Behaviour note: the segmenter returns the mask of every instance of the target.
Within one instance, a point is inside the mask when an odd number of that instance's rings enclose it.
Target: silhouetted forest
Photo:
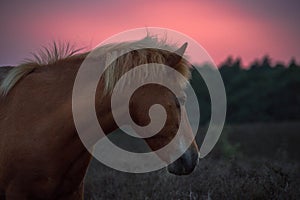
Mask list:
[[[231,56],[219,66],[219,70],[223,79],[227,96],[227,112],[226,123],[240,123],[263,122],[290,121],[300,120],[300,66],[296,63],[295,59],[291,59],[288,65],[278,62],[273,65],[269,56],[264,56],[261,60],[257,60],[250,64],[250,66],[242,66],[242,62],[240,58],[233,59]],[[210,118],[210,99],[207,88],[203,80],[197,71],[193,69],[191,84],[198,94],[199,101],[201,112],[201,124],[204,124],[208,122]],[[198,69],[203,70],[211,70],[211,68],[207,66],[198,66]]]

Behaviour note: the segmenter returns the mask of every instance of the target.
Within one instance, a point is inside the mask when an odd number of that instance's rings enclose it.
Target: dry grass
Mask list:
[[[164,169],[158,171],[145,174],[131,174],[119,172],[109,168],[94,160],[89,169],[85,182],[85,196],[88,200],[111,199],[300,199],[300,170],[299,159],[294,159],[295,153],[299,153],[299,141],[300,136],[297,130],[300,126],[300,123],[282,123],[281,125],[275,124],[263,124],[235,126],[226,127],[223,136],[213,152],[207,157],[201,160],[195,171],[190,176],[175,176],[170,174]],[[272,156],[269,154],[273,152]]]
[[[85,195],[86,199],[98,200],[99,199],[211,199],[296,199],[300,197],[300,191],[299,186],[300,182],[299,171],[299,166],[297,163],[273,162],[263,160],[251,162],[247,162],[235,160],[218,160],[206,159],[201,161],[196,170],[190,176],[175,176],[167,173],[166,170],[162,170],[146,174],[129,174],[116,171],[105,166],[96,161],[93,161],[85,181]]]

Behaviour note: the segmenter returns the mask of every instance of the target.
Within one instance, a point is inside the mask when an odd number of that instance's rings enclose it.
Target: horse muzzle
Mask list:
[[[184,154],[172,163],[167,166],[167,168],[168,172],[177,175],[187,175],[192,173],[196,166],[197,165],[199,156],[198,155],[198,151],[196,147],[192,146],[190,146]]]

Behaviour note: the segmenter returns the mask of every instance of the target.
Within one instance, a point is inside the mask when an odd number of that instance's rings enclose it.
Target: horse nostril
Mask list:
[[[182,156],[168,166],[168,171],[176,175],[187,175],[191,173],[195,168],[198,162],[198,152],[194,148],[190,147]]]

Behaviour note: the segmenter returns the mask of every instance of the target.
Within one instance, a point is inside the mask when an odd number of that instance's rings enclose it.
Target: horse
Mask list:
[[[59,46],[54,43],[53,48],[47,48],[34,55],[35,59],[29,60],[16,67],[8,67],[0,68],[0,90],[1,94],[0,101],[0,199],[12,200],[19,199],[73,199],[83,199],[84,186],[83,181],[92,157],[80,139],[74,123],[72,111],[72,92],[75,79],[79,69],[89,52],[81,52],[66,45]],[[106,135],[119,128],[114,119],[111,109],[111,99],[112,91],[118,80],[126,72],[138,65],[150,63],[158,63],[166,65],[174,69],[181,74],[188,80],[190,76],[190,65],[183,57],[187,44],[180,46],[172,45],[151,36],[147,36],[141,40],[107,44],[99,48],[104,52],[100,59],[108,59],[109,53],[125,51],[134,43],[146,48],[130,51],[120,57],[109,66],[99,81],[95,96],[95,108],[98,120]],[[170,142],[178,130],[180,120],[184,121],[184,134],[191,139],[193,135],[185,110],[180,109],[185,103],[175,97],[173,92],[158,84],[148,84],[139,88],[130,99],[130,114],[134,122],[141,126],[147,125],[150,120],[148,113],[149,108],[154,104],[159,104],[165,108],[167,116],[164,127],[155,135],[144,139],[152,151],[158,150]],[[177,160],[165,167],[169,172],[176,175],[186,175],[191,173],[197,164],[199,151],[195,139]],[[155,75],[162,77],[164,81],[171,81],[178,88],[184,92],[184,80],[173,80],[162,70]],[[160,46],[168,46],[170,51],[153,48],[149,48],[145,45],[150,43]],[[143,79],[145,75],[141,74],[137,77]],[[179,144],[173,148],[181,148]],[[161,156],[163,160],[168,158]],[[184,116],[183,120],[180,116]]]

